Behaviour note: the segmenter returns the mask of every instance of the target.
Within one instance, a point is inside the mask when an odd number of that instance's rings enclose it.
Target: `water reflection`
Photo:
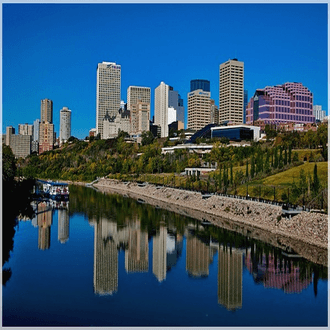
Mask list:
[[[273,288],[282,290],[286,293],[300,293],[312,283],[312,269],[309,267],[301,270],[298,263],[296,266],[292,260],[278,260],[275,256],[269,255],[263,255],[260,261],[254,259],[251,250],[246,259],[246,267],[253,276],[256,283],[262,283],[267,288]]]
[[[229,310],[233,310],[237,309],[242,308],[242,283],[243,261],[243,252],[240,250],[234,248],[230,250],[231,249],[227,249],[219,248],[218,267],[218,303],[223,306]]]
[[[42,250],[46,250],[50,248],[51,236],[51,228],[53,221],[54,210],[58,210],[58,240],[63,244],[68,241],[69,237],[69,202],[61,201],[56,201],[49,199],[43,200],[36,200],[30,203],[34,212],[34,216],[31,220],[33,226],[38,228],[38,249]]]
[[[119,293],[119,251],[124,251],[126,274],[142,273],[145,277],[150,271],[159,283],[165,282],[169,271],[177,266],[185,248],[185,276],[201,281],[210,276],[210,266],[217,257],[217,286],[218,304],[229,310],[241,309],[243,305],[243,270],[247,269],[256,283],[288,293],[299,294],[314,282],[315,296],[317,292],[317,281],[319,277],[327,278],[327,268],[314,264],[303,259],[296,259],[287,255],[283,251],[268,244],[218,227],[202,225],[196,220],[146,205],[141,205],[134,200],[117,195],[105,195],[89,189],[71,188],[70,209],[68,204],[54,204],[50,201],[35,202],[34,206],[35,216],[31,224],[38,226],[38,247],[42,250],[49,249],[54,210],[58,211],[58,240],[62,245],[69,240],[69,216],[78,213],[83,213],[94,229],[94,252],[93,287],[95,295],[113,295]],[[149,249],[152,245],[152,250],[150,255]],[[152,261],[148,260],[152,254]]]

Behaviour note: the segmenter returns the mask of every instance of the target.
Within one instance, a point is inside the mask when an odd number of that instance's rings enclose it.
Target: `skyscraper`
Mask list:
[[[321,123],[326,116],[326,111],[324,110],[322,110],[322,106],[320,105],[313,105],[313,115],[315,116],[315,120],[317,121],[321,121]]]
[[[161,127],[161,137],[168,137],[169,133],[168,125],[178,120],[178,115],[184,122],[184,112],[183,101],[177,91],[174,90],[172,86],[166,85],[163,81],[155,90],[154,120],[154,124]]]
[[[220,123],[227,121],[230,121],[237,124],[243,124],[244,98],[244,63],[237,60],[238,59],[233,59],[221,64],[220,63],[219,76],[219,119]]]
[[[142,133],[142,131],[149,131],[150,106],[150,98],[151,90],[149,87],[129,86],[127,90],[127,108],[130,112],[131,120],[131,133],[135,134]]]
[[[71,109],[70,111],[67,107],[63,107],[60,111],[60,144],[64,143],[65,142],[70,138],[71,134]]]
[[[47,122],[49,123],[53,123],[53,101],[46,98],[46,99],[41,100],[41,115],[40,120],[41,118],[41,123]]]
[[[139,100],[143,102],[148,103],[150,104],[151,100],[151,91],[150,87],[130,86],[129,86],[127,90],[127,110],[132,110],[132,106],[136,104]]]
[[[161,127],[161,137],[167,137],[168,135],[168,109],[169,105],[168,103],[169,85],[167,85],[163,82],[161,82],[159,86],[155,89],[155,94],[154,115],[154,123],[159,126]]]
[[[103,62],[98,64],[97,71],[97,82],[96,105],[96,133],[101,135],[99,136],[103,139],[103,120],[107,113],[112,117],[116,115],[121,105],[120,93],[121,85],[121,66],[115,63],[111,62]]]
[[[52,150],[54,145],[54,135],[53,112],[53,101],[48,99],[45,99],[41,100],[41,119],[39,127],[39,153],[46,151]]]
[[[201,129],[207,125],[211,123],[211,101],[210,97],[211,93],[203,90],[199,89],[192,92],[188,93],[188,129],[192,129],[197,131]]]
[[[54,144],[54,124],[50,124],[49,122],[41,122],[39,128],[40,126],[39,137],[39,154],[44,153],[42,152],[53,150]]]

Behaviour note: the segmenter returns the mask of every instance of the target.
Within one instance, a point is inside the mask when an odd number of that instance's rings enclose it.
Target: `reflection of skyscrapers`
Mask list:
[[[162,282],[166,277],[166,245],[167,233],[167,229],[165,226],[161,226],[159,230],[156,235],[156,236],[153,237],[153,274],[155,275],[159,282]]]
[[[95,225],[94,240],[94,292],[98,294],[103,295],[115,293],[118,289],[118,253],[116,244],[112,238],[111,234],[111,230],[112,222],[102,219]]]
[[[221,248],[219,249],[218,264],[218,302],[225,307],[230,310],[236,309],[242,307],[242,280],[243,254],[241,251],[234,249],[225,251]]]
[[[186,269],[189,275],[195,277],[207,277],[209,274],[210,251],[210,247],[201,241],[196,237],[188,234],[187,241],[186,254]]]
[[[125,251],[125,268],[127,272],[148,272],[148,251],[149,253],[148,244],[148,232],[142,232],[140,226],[140,222],[136,222],[136,227],[129,227],[128,247]]]
[[[166,251],[167,249],[167,257],[166,255],[167,263],[166,261],[167,271],[168,271],[173,267],[175,266],[182,252],[183,246],[183,240],[181,235],[179,234],[168,233],[167,236]]]
[[[38,234],[38,248],[42,250],[49,249],[50,247],[50,231],[52,223],[52,209],[44,202],[38,204],[37,213],[38,213],[37,217],[37,221],[39,229]]]
[[[58,239],[62,244],[66,242],[69,238],[69,213],[67,209],[59,209],[58,212]]]
[[[280,260],[271,255],[264,255],[261,261],[254,259],[250,252],[246,258],[246,267],[253,276],[256,282],[261,282],[267,288],[273,288],[282,290],[286,293],[299,293],[310,285],[312,281],[312,272],[308,268],[304,274],[300,271],[299,265],[294,265],[292,260]]]

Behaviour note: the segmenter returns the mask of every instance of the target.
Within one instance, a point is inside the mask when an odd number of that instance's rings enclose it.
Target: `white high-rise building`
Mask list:
[[[115,116],[120,108],[121,104],[120,94],[121,86],[121,66],[115,63],[111,62],[103,62],[98,64],[97,71],[97,82],[96,105],[96,133],[100,135],[103,140],[103,120],[107,113],[110,116]]]
[[[244,121],[243,117],[244,111],[244,62],[241,62],[236,59],[233,59],[221,64],[220,63],[219,76],[219,122],[230,121],[237,124],[242,124]]]
[[[60,111],[60,144],[64,143],[70,138],[71,134],[71,109],[70,111],[67,107],[63,107]]]
[[[169,85],[168,85],[163,82],[161,82],[159,86],[155,89],[155,94],[154,115],[154,124],[155,124],[161,127],[161,137],[167,137],[168,135],[168,103]]]
[[[315,120],[321,121],[321,123],[326,116],[326,111],[324,110],[322,110],[322,106],[320,105],[313,105],[313,115],[315,116]]]

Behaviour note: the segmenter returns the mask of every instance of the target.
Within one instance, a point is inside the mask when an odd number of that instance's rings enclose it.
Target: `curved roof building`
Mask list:
[[[299,123],[315,123],[315,118],[313,114],[313,95],[309,89],[300,83],[293,82],[289,82],[284,84],[271,87],[268,86],[263,89],[258,89],[248,103],[246,111],[246,124],[253,124],[257,121],[261,122],[264,124],[277,124],[290,122]]]

